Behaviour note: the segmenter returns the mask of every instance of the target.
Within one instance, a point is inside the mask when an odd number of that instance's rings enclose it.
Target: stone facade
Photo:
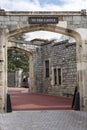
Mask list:
[[[77,84],[77,75],[76,58],[76,43],[68,43],[67,39],[66,41],[52,43],[48,42],[44,42],[42,45],[38,46],[37,45],[36,51],[34,55],[35,56],[34,63],[34,72],[36,87],[37,92],[47,93],[49,94],[58,95],[73,94],[75,87]],[[58,84],[60,85],[54,83],[54,69],[58,69],[59,67],[61,70],[61,84]],[[46,68],[45,67],[45,61],[49,61],[49,77],[45,77]],[[35,39],[34,43],[35,42],[34,44],[38,42]]]

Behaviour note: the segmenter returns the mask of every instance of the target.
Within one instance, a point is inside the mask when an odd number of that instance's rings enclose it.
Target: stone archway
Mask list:
[[[19,44],[19,45],[14,42],[9,42],[8,45],[8,49],[16,50],[20,52],[25,53],[29,58],[29,74],[30,82],[29,91],[31,92],[35,92],[36,91],[34,79],[34,72],[33,65],[34,67],[33,62],[33,53],[31,48],[29,49],[28,47],[28,49],[24,47],[24,46]]]
[[[79,69],[80,66],[79,65],[81,62],[81,52],[80,54],[81,49],[80,46],[82,46],[82,41],[81,37],[79,33],[79,31],[75,30],[73,30],[66,28],[53,25],[45,25],[41,24],[43,25],[39,24],[41,25],[37,24],[39,25],[34,25],[30,26],[32,25],[26,27],[15,30],[14,31],[9,33],[9,36],[13,36],[13,35],[21,33],[19,32],[23,33],[27,32],[40,31],[41,30],[46,31],[58,33],[73,37],[76,41],[77,46],[76,44],[76,49],[77,59],[76,57],[77,61],[77,81],[78,89],[80,93],[80,96],[83,97],[83,87],[82,86],[80,77],[81,73],[79,71],[80,67]],[[82,104],[82,101],[81,102]]]
[[[77,44],[76,47],[77,61],[77,82],[78,90],[80,94],[80,100],[81,98],[80,102],[82,102],[80,104],[82,109],[82,106],[84,106],[84,102],[81,100],[85,100],[83,99],[84,95],[83,93],[84,89],[83,91],[83,85],[81,81],[82,72],[81,74],[82,65],[80,66],[78,65],[82,64],[81,57],[82,56],[81,53],[82,40],[80,35],[79,32],[79,31],[68,29],[69,28],[60,27],[52,25],[42,25],[34,26],[36,25],[27,27],[27,29],[25,28],[18,29],[11,33],[11,35],[9,32],[9,36],[13,36],[13,35],[18,33],[18,35],[21,31],[21,33],[28,32],[37,31],[41,30],[54,32],[62,34],[73,37],[74,38],[75,38]]]
[[[87,14],[85,10],[84,10],[77,12],[37,12],[11,12],[5,11],[1,9],[0,11],[1,17],[0,16],[1,21],[0,32],[0,53],[1,51],[0,60],[0,67],[1,65],[0,78],[1,82],[0,83],[0,110],[3,111],[6,106],[6,94],[7,80],[6,82],[7,76],[7,50],[8,38],[16,34],[20,33],[24,33],[33,31],[40,30],[50,31],[67,35],[72,37],[76,39],[76,43],[77,43],[76,47],[77,57],[77,71],[78,83],[80,95],[81,102],[80,103],[81,109],[83,109],[87,110],[87,50],[86,52],[87,44],[87,16],[86,18]],[[51,20],[55,21],[55,16],[58,22],[59,23],[52,23],[49,21],[51,23],[41,23],[33,24],[29,23],[29,18],[33,17],[32,16],[44,18],[44,15],[48,20],[51,16]],[[32,56],[31,59],[32,61]]]

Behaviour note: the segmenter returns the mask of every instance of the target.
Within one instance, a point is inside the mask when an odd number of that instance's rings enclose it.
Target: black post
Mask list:
[[[74,111],[75,110],[80,110],[80,95],[78,91],[76,94],[75,101]]]
[[[11,95],[7,94],[7,113],[10,112],[12,112],[12,109],[10,96]]]
[[[74,108],[75,104],[75,100],[77,91],[77,87],[76,85],[74,92],[74,94],[72,104],[72,108]]]

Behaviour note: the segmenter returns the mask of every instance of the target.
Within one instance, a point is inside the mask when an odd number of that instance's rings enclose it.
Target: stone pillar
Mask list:
[[[77,73],[78,77],[78,82],[80,97],[80,106],[81,110],[87,110],[87,30],[85,29],[80,29],[79,32],[81,37],[81,41],[79,41],[80,44],[76,46],[80,46],[78,47],[77,48],[77,71],[78,75]]]
[[[22,75],[23,69],[19,68],[18,69],[15,74],[15,80],[16,84],[15,82],[16,86],[17,87],[22,87]]]
[[[34,70],[33,59],[33,55],[30,55],[29,58],[29,72],[30,84],[30,92],[36,92],[35,82],[34,75]]]
[[[7,97],[6,94],[7,96],[7,30],[4,26],[3,28],[0,28],[0,112],[2,112],[6,111],[7,99],[6,101]]]

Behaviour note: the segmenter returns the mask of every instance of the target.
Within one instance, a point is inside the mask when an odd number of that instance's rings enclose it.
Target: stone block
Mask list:
[[[81,22],[81,16],[73,16],[73,21],[77,21]]]
[[[11,16],[9,21],[13,22],[14,21],[19,22],[20,18],[19,16]]]

